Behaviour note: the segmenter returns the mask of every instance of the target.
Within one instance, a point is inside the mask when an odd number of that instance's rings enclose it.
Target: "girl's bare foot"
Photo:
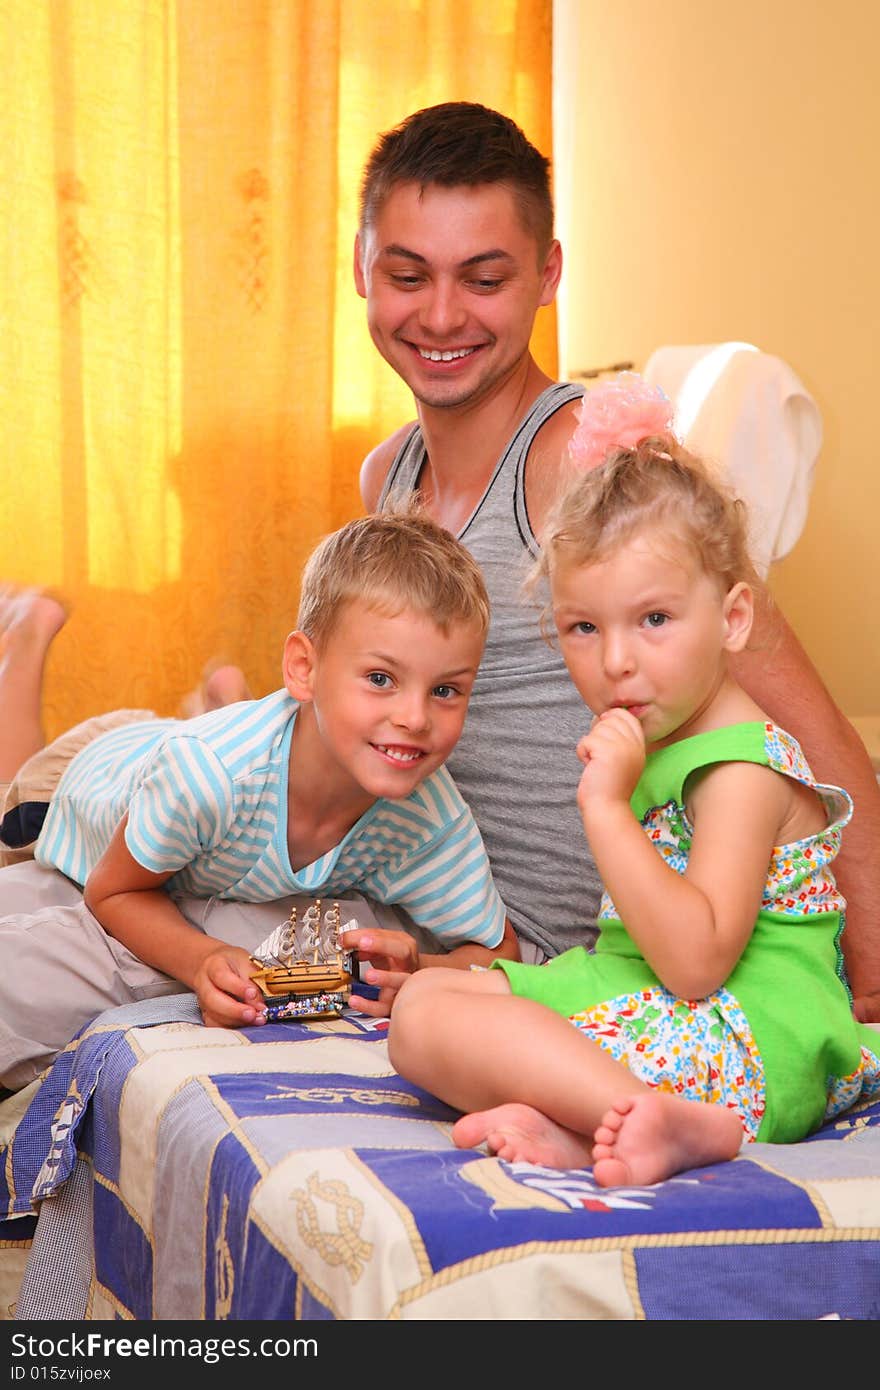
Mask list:
[[[239,701],[249,700],[253,697],[243,673],[239,667],[231,664],[210,664],[204,668],[201,684],[182,698],[178,710],[178,718],[191,718],[208,711],[218,709]]]
[[[743,1139],[743,1131],[736,1113],[721,1106],[682,1100],[664,1093],[650,1092],[622,1097],[606,1112],[596,1130],[592,1150],[593,1171],[596,1182],[603,1187],[652,1185],[686,1169],[731,1159],[739,1152]]]
[[[1,586],[0,591],[0,632],[4,652],[14,659],[16,653],[26,651],[32,656],[34,650],[45,654],[54,638],[67,620],[68,612],[64,604],[51,594],[32,589],[19,589],[12,586]]]
[[[588,1139],[562,1127],[531,1106],[519,1103],[509,1103],[481,1112],[475,1112],[464,1116],[453,1126],[452,1135],[457,1147],[474,1148],[485,1142],[492,1154],[508,1162],[526,1162],[548,1167],[565,1169],[585,1167],[590,1161],[591,1144]]]

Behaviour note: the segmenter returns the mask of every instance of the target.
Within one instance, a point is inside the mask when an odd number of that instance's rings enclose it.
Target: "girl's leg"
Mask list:
[[[399,1073],[466,1114],[455,1126],[454,1139],[465,1148],[508,1135],[503,1156],[563,1167],[582,1166],[590,1161],[593,1132],[616,1096],[639,1095],[647,1088],[564,1018],[543,1005],[512,994],[503,971],[472,972],[427,969],[417,972],[402,988],[392,1011],[389,1033],[389,1055]]]
[[[42,720],[42,696],[45,661],[52,642],[66,620],[67,614],[62,604],[50,596],[32,591],[8,591],[0,591],[0,636],[3,640],[0,655],[0,782],[10,782],[24,762],[43,747],[45,741]]]
[[[503,1158],[565,1168],[584,1166],[594,1159],[594,1176],[601,1185],[650,1184],[685,1168],[733,1157],[743,1140],[738,1117],[722,1108],[688,1102],[652,1091],[565,1019],[544,1006],[511,994],[502,971],[474,973],[426,970],[414,976],[401,991],[392,1013],[389,1040],[390,1059],[400,1073],[465,1113],[452,1132],[457,1144],[469,1148],[485,1142]]]

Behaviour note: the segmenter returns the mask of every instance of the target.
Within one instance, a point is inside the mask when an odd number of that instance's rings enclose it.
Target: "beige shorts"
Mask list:
[[[123,709],[92,717],[80,723],[48,744],[24,763],[10,783],[0,783],[0,819],[18,806],[28,802],[49,803],[63,774],[73,757],[97,737],[107,732],[130,723],[149,721],[158,717],[152,710]],[[35,841],[20,847],[9,848],[0,843],[0,867],[32,858]]]

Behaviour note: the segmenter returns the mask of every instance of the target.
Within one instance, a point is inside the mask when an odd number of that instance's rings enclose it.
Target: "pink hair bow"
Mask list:
[[[633,448],[645,437],[672,434],[673,405],[660,388],[651,387],[636,372],[621,372],[614,379],[600,383],[585,393],[578,412],[578,424],[569,444],[569,457],[579,467],[589,469],[603,462],[612,450]]]

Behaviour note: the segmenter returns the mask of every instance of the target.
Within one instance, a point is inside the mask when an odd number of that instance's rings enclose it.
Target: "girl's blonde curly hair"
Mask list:
[[[655,436],[642,439],[634,448],[613,450],[602,465],[583,473],[560,495],[548,518],[542,538],[542,551],[529,582],[530,590],[561,561],[578,565],[602,560],[639,532],[680,542],[696,556],[704,573],[717,579],[725,592],[740,580],[755,585],[759,579],[749,555],[746,505],[712,475],[706,465],[670,436]]]

